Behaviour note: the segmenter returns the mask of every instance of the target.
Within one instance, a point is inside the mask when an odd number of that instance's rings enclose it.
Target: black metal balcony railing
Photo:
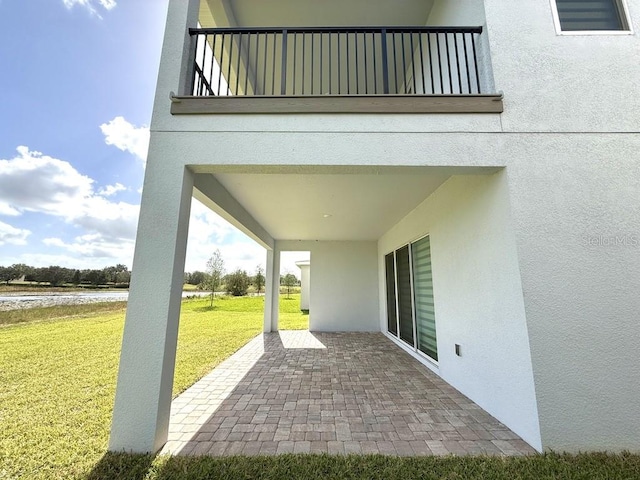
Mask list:
[[[322,27],[318,28],[210,28],[189,30],[193,40],[192,96],[288,96],[409,94],[426,95],[453,94],[481,94],[481,90],[476,45],[478,36],[482,33],[482,27],[362,27],[347,28]]]

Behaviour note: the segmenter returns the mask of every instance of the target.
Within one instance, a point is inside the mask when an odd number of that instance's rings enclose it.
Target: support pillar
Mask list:
[[[267,249],[267,262],[265,276],[266,280],[265,285],[265,297],[264,320],[264,332],[278,331],[279,301],[280,273],[280,250],[274,241],[274,249]]]
[[[140,213],[126,318],[109,446],[109,450],[145,453],[158,451],[167,440],[171,404],[184,267],[193,184],[193,174],[183,166],[150,164],[147,169]]]

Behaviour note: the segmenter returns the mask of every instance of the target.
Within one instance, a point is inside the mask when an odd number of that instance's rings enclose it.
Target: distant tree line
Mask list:
[[[0,281],[8,284],[12,281],[23,280],[27,282],[47,283],[53,286],[58,286],[66,284],[71,284],[75,286],[82,285],[90,285],[94,286],[103,285],[116,285],[126,287],[130,281],[131,273],[126,265],[120,264],[99,269],[72,269],[58,266],[40,267],[34,267],[23,264],[14,264],[10,266],[0,266]]]
[[[211,292],[211,305],[213,305],[214,298],[217,291],[226,291],[227,294],[235,296],[242,296],[247,295],[250,287],[253,286],[255,293],[261,294],[266,282],[264,269],[261,265],[257,265],[254,275],[249,275],[246,270],[238,269],[230,273],[226,273],[223,259],[219,250],[216,250],[207,262],[205,271],[184,272],[184,283],[197,286],[199,289]],[[290,273],[281,278],[281,285],[296,285],[300,283],[295,276]]]
[[[259,265],[254,275],[249,275],[247,271],[242,269],[238,269],[230,273],[225,274],[223,270],[221,275],[219,272],[214,275],[210,273],[201,271],[185,272],[184,277],[185,284],[193,285],[204,291],[224,291],[229,294],[235,296],[242,296],[247,294],[252,285],[256,293],[262,293],[265,285],[265,279],[263,269]]]

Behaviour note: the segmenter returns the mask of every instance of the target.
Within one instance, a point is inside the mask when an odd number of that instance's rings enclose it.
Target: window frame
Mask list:
[[[626,0],[611,0],[617,3],[623,25],[623,29],[619,30],[575,30],[571,31],[563,30],[560,21],[556,0],[550,0],[551,8],[557,36],[573,36],[608,35],[633,35],[634,33],[631,23],[629,12]]]
[[[439,368],[439,361],[431,357],[420,349],[418,345],[417,330],[417,326],[415,314],[414,281],[413,274],[413,266],[412,245],[417,242],[427,237],[431,240],[431,232],[420,235],[407,242],[399,244],[383,255],[383,263],[385,270],[385,280],[384,284],[385,298],[385,318],[387,319],[383,333],[393,339],[399,345],[403,348],[417,355],[426,361],[432,367]],[[410,344],[400,337],[400,321],[399,310],[398,287],[397,256],[397,251],[408,246],[410,277],[410,286],[412,315],[413,333],[413,344]],[[386,279],[386,262],[385,260],[387,255],[392,255],[394,262],[394,277],[395,291],[396,325],[397,333],[394,334],[388,330],[388,303],[386,300],[388,293],[388,287]],[[436,339],[437,337],[437,322],[436,320]],[[436,352],[438,352],[438,345],[436,342]]]

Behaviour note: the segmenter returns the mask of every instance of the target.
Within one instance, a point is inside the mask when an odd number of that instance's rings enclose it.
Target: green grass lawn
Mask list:
[[[36,309],[22,315],[0,312],[0,479],[154,479],[254,478],[258,479],[307,478],[390,479],[394,478],[481,479],[595,479],[640,478],[640,456],[594,454],[574,456],[554,454],[520,458],[393,458],[378,456],[337,457],[304,455],[250,458],[154,458],[150,456],[106,454],[124,316],[124,304],[109,303],[86,306]],[[212,309],[207,299],[185,300],[182,305],[174,393],[178,394],[261,331],[264,297],[216,298]],[[293,294],[291,299],[281,298],[281,329],[307,328],[308,316],[299,313],[299,297]]]
[[[70,478],[82,476],[100,459],[107,445],[123,325],[125,303],[117,303],[51,307],[0,313],[0,461],[0,478]],[[182,306],[173,394],[179,394],[261,331],[264,297],[216,298],[213,310],[206,299],[186,300]],[[284,308],[284,328],[306,328],[306,316]],[[294,296],[283,305],[288,307],[294,304]]]

